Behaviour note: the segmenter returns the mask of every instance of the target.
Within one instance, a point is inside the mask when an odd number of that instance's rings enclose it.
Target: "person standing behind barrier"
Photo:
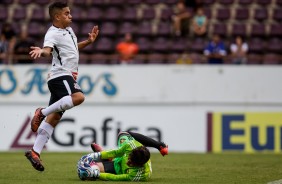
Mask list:
[[[14,48],[16,41],[16,33],[13,28],[11,24],[7,22],[3,24],[1,32],[1,41],[5,43],[6,45],[5,47],[7,48],[6,53],[7,51],[6,58],[7,59],[5,59],[8,64],[12,64],[13,58],[13,54]]]
[[[224,58],[226,55],[226,51],[224,43],[221,41],[221,37],[217,34],[215,34],[212,36],[212,40],[209,42],[204,51],[204,55],[207,57],[209,65],[210,64],[223,64],[224,62]]]
[[[51,95],[48,108],[38,108],[35,112],[33,119],[31,121],[31,130],[38,133],[33,148],[30,150],[25,152],[25,155],[35,169],[39,171],[44,171],[44,167],[40,159],[40,154],[44,146],[48,141],[57,125],[62,117],[65,111],[81,104],[85,98],[83,93],[80,87],[76,81],[78,74],[79,51],[90,44],[94,42],[99,32],[98,26],[94,26],[92,30],[88,35],[88,39],[78,43],[77,38],[70,25],[72,21],[71,11],[67,4],[63,2],[54,2],[49,7],[49,13],[52,21],[52,25],[48,30],[45,36],[43,48],[37,47],[31,47],[30,55],[34,59],[52,56],[52,66],[47,78],[48,87],[51,93]],[[45,117],[47,117],[45,121]]]
[[[237,64],[246,64],[247,62],[247,61],[248,44],[245,42],[244,42],[242,37],[241,36],[237,36],[235,39],[235,42],[231,44],[230,48],[231,52],[231,55],[232,63]]]
[[[123,41],[117,44],[116,49],[116,50],[119,55],[120,62],[123,64],[127,64],[132,63],[135,57],[139,50],[139,46],[135,43],[133,41],[132,34],[130,33],[126,33]]]

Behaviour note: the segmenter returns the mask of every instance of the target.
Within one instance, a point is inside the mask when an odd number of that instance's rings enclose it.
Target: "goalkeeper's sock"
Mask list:
[[[40,155],[41,152],[44,146],[48,141],[52,134],[54,129],[50,124],[45,122],[46,121],[43,121],[40,126],[38,132],[38,134],[35,141],[33,148],[34,151]]]
[[[59,112],[67,110],[72,108],[73,106],[74,108],[73,100],[72,102],[72,97],[70,96],[66,96],[62,98],[56,102],[49,106],[41,110],[42,114],[46,116],[47,116],[52,113],[57,112]]]
[[[163,142],[159,142],[151,138],[141,134],[133,132],[129,132],[130,135],[136,140],[142,144],[147,147],[151,147],[155,148],[159,150],[162,148],[160,147],[166,147],[166,146]]]

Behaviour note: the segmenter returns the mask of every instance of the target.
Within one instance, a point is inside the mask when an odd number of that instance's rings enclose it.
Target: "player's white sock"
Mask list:
[[[70,96],[66,96],[62,98],[56,102],[49,106],[43,109],[42,110],[42,114],[46,116],[47,116],[52,113],[57,112],[59,112],[67,110],[73,107],[74,105],[72,99],[72,97]]]
[[[36,153],[40,154],[44,146],[48,141],[52,134],[54,129],[55,128],[50,125],[51,124],[44,122],[46,121],[43,121],[40,126],[38,130],[38,134],[35,141],[33,148],[33,149]]]

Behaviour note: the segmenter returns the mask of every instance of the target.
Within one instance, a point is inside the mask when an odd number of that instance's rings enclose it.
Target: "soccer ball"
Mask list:
[[[95,180],[99,175],[100,171],[99,167],[96,163],[93,158],[88,156],[89,155],[83,155],[79,161],[78,161],[77,165],[77,169],[78,177],[82,180]]]

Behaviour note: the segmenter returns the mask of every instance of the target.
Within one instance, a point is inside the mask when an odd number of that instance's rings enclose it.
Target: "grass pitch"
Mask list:
[[[267,183],[276,180],[282,179],[282,162],[281,155],[277,154],[241,154],[237,153],[221,154],[208,154],[176,153],[171,153],[167,156],[163,157],[157,153],[152,153],[152,162],[153,174],[151,180],[145,183],[172,184],[180,183],[199,184],[254,184]],[[0,184],[14,184],[18,183],[23,184],[34,184],[32,183],[49,184],[57,183],[60,184],[72,184],[96,182],[99,183],[137,183],[135,182],[120,182],[98,181],[80,181],[76,172],[76,164],[79,158],[86,153],[57,153],[43,152],[42,158],[45,168],[45,172],[39,172],[35,170],[24,156],[24,152],[2,152],[0,155]]]

